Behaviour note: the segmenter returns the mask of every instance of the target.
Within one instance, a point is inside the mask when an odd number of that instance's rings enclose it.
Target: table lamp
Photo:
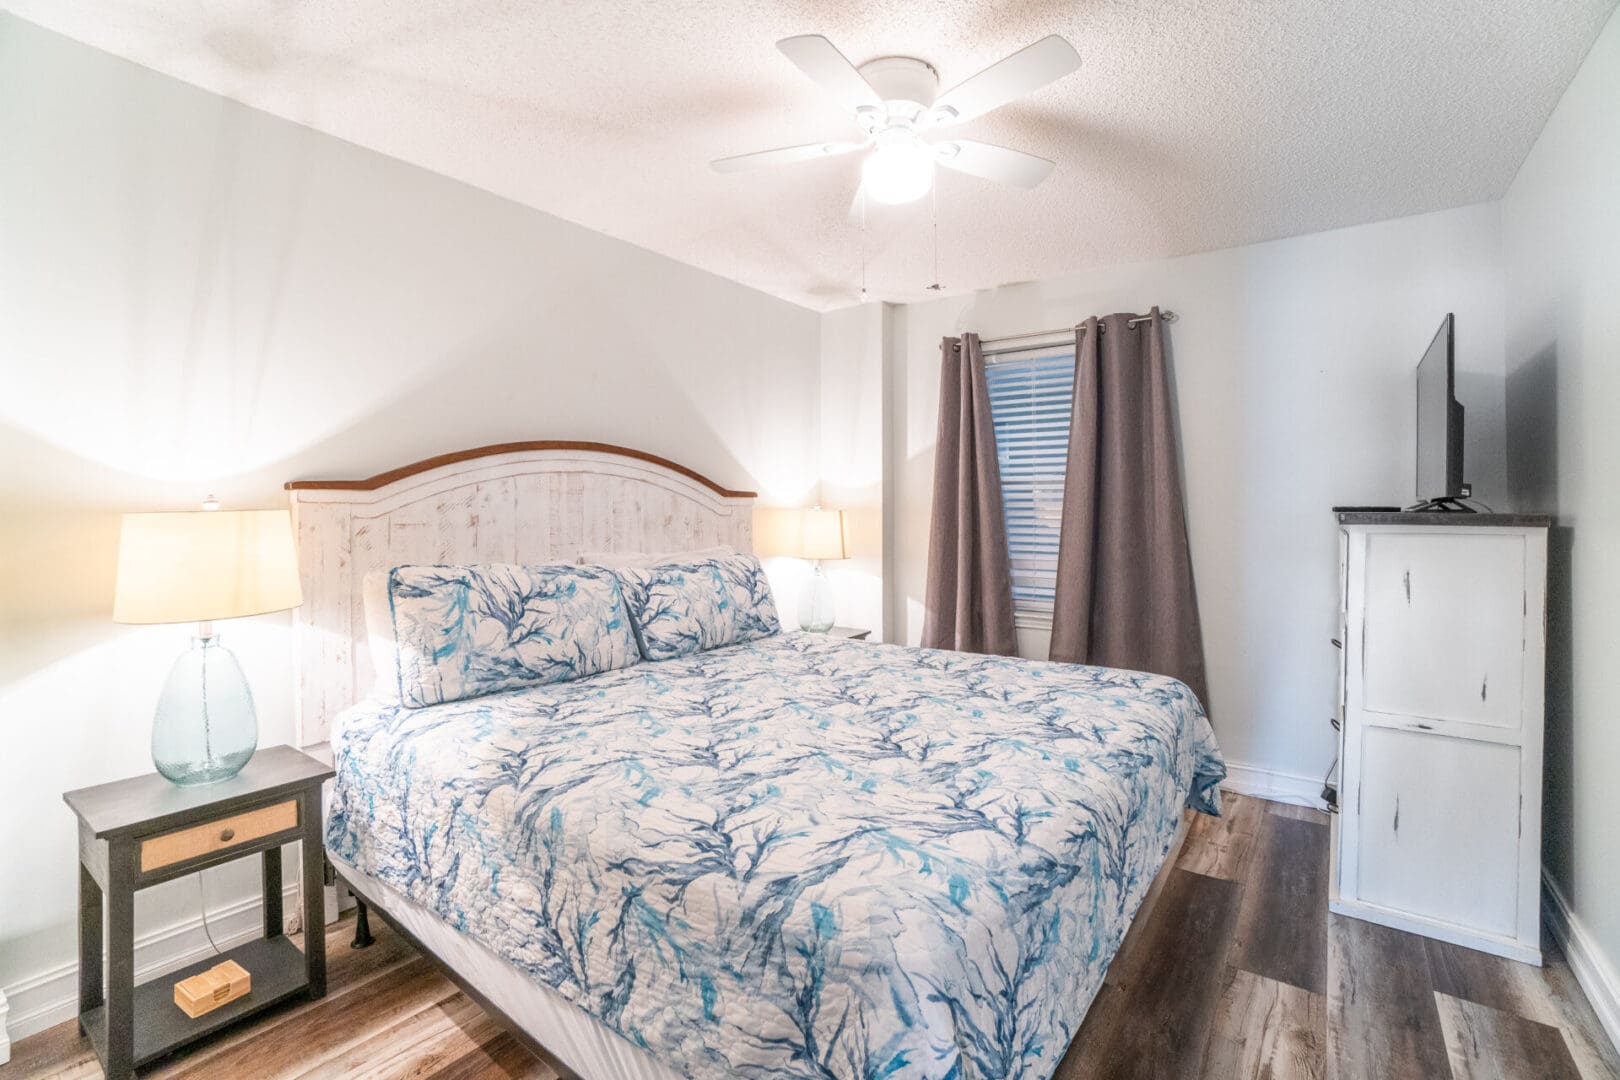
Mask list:
[[[834,592],[822,566],[822,560],[849,558],[845,535],[844,511],[839,510],[824,510],[818,506],[801,512],[797,532],[797,547],[790,553],[795,557],[814,561],[810,578],[800,597],[799,618],[801,629],[812,632],[824,633],[834,626],[836,613]],[[790,545],[794,538],[789,536]]]
[[[122,520],[113,620],[124,624],[198,623],[196,635],[171,669],[157,705],[152,734],[152,755],[157,770],[174,784],[186,786],[214,783],[236,775],[252,757],[258,737],[253,698],[239,663],[212,628],[214,621],[290,609],[303,603],[289,513],[285,510],[205,511],[125,514]]]

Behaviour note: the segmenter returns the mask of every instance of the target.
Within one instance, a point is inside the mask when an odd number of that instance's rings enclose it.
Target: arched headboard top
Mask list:
[[[328,739],[332,717],[368,694],[375,677],[367,637],[362,589],[367,574],[407,563],[571,563],[587,552],[678,552],[721,545],[751,553],[753,492],[726,489],[693,470],[646,452],[595,442],[541,441],[501,444],[429,458],[361,480],[288,482],[305,602],[295,613],[297,739],[304,747]]]
[[[614,455],[651,464],[693,480],[709,488],[717,495],[728,498],[757,498],[757,492],[727,489],[692,469],[651,453],[607,443],[567,440],[535,440],[495,444],[437,455],[359,480],[312,480],[290,481],[284,485],[287,491],[374,491],[421,474],[485,458],[542,451],[587,451],[607,455]]]

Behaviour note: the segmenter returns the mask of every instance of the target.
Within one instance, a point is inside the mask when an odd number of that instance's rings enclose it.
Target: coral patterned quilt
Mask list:
[[[1224,765],[1201,707],[1181,682],[1143,673],[888,646],[791,633],[583,678],[421,708],[363,705],[340,717],[333,743],[338,774],[327,844],[335,856],[407,894],[671,1067],[695,1077],[1047,1078],[1064,1054],[1188,806],[1213,814]]]

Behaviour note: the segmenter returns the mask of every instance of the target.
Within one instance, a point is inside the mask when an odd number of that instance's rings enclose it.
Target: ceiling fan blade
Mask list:
[[[810,34],[786,38],[777,42],[778,49],[814,82],[853,114],[863,108],[882,110],[882,98],[843,55],[825,36]]]
[[[936,159],[941,166],[992,181],[1022,188],[1035,188],[1056,168],[1053,162],[1016,150],[969,140],[953,140],[935,145]]]
[[[781,148],[718,159],[711,162],[711,166],[715,171],[725,173],[743,171],[759,167],[787,164],[845,154],[862,148],[867,144],[863,142],[843,141],[810,144]]]
[[[979,116],[1025,95],[1078,69],[1082,61],[1074,47],[1059,35],[1050,35],[992,65],[946,92],[935,101],[931,114],[936,124],[955,123]]]

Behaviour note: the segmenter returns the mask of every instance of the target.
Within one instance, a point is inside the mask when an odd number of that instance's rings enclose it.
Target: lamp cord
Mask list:
[[[203,870],[199,870],[195,876],[198,894],[202,929],[215,956],[222,955],[222,951],[211,933],[206,897],[203,885]],[[303,902],[305,884],[300,873],[296,900],[298,912],[302,913],[304,909]],[[304,927],[304,933],[310,933],[310,927]]]
[[[208,921],[208,913],[205,895],[203,887],[203,871],[199,870],[196,875],[197,888],[198,892],[202,926],[211,948],[216,956],[221,955],[221,950],[212,936]]]

